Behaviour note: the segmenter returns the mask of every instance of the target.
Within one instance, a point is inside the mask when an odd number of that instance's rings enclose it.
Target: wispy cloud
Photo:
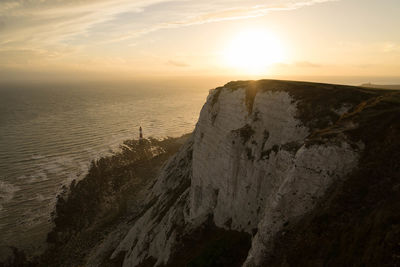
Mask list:
[[[107,42],[116,42],[138,37],[145,34],[164,29],[183,27],[202,24],[233,20],[238,20],[266,16],[269,12],[280,11],[284,11],[293,10],[320,3],[338,1],[340,0],[322,0],[276,1],[271,1],[268,5],[263,3],[264,1],[207,1],[206,0],[201,2],[201,4],[194,4],[190,1],[186,2],[180,8],[174,9],[168,13],[167,19],[160,21],[153,21],[144,26],[139,29],[135,29],[135,25],[131,25],[134,30],[123,33],[120,35],[108,40]],[[148,7],[148,9],[144,9],[144,12],[151,12],[151,7]],[[193,6],[192,10],[187,7]],[[196,13],[192,11],[196,9]],[[213,7],[211,10],[209,6]]]
[[[382,47],[382,51],[386,53],[399,52],[400,52],[400,44],[399,44],[392,42],[386,42],[381,45]]]
[[[12,64],[25,64],[35,62],[44,62],[58,59],[75,54],[74,58],[83,58],[95,48],[106,51],[111,47],[122,46],[126,49],[133,49],[129,44],[136,43],[141,36],[160,30],[232,20],[238,20],[264,16],[271,12],[275,12],[283,10],[292,10],[324,2],[329,2],[337,0],[272,0],[268,1],[262,0],[204,0],[200,1],[190,0],[72,0],[65,1],[44,0],[0,0],[0,53],[1,65]],[[187,63],[171,60],[167,64],[179,67],[186,67]]]
[[[10,44],[28,42],[32,45],[37,43],[44,44],[61,42],[77,37],[82,41],[88,37],[99,37],[104,36],[100,42],[121,41],[155,31],[167,28],[172,28],[198,24],[263,16],[272,11],[297,9],[306,6],[335,0],[279,0],[271,1],[265,5],[265,1],[255,0],[246,1],[234,0],[201,1],[169,0],[148,0],[144,1],[118,0],[74,0],[64,1],[42,0],[4,0],[0,5],[0,16],[2,20],[0,24],[0,43],[6,43]]]
[[[184,62],[173,60],[169,60],[167,63],[167,65],[169,65],[177,67],[187,67],[190,65]]]
[[[322,66],[319,64],[314,63],[306,61],[302,61],[300,62],[296,62],[295,65],[296,67],[309,68],[318,68]]]

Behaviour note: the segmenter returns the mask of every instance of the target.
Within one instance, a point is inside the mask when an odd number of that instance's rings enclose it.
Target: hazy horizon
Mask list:
[[[199,90],[207,90],[222,86],[231,81],[246,80],[259,80],[263,79],[282,80],[300,81],[309,82],[338,84],[347,85],[358,86],[369,83],[379,85],[400,85],[400,76],[294,76],[281,76],[277,75],[255,76],[248,75],[228,76],[169,76],[137,77],[133,76],[118,77],[98,76],[82,75],[50,75],[40,74],[42,75],[22,76],[0,76],[0,89],[15,86],[26,86],[34,88],[36,87],[40,88],[49,85],[55,88],[71,87],[69,86],[80,87],[84,87],[89,84],[98,86],[104,88],[108,87],[129,88],[134,89],[142,85],[148,88],[153,88]]]

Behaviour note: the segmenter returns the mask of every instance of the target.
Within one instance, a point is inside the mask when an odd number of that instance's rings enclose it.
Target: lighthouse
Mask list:
[[[143,135],[142,128],[140,125],[139,130],[139,140],[142,140],[143,139]]]

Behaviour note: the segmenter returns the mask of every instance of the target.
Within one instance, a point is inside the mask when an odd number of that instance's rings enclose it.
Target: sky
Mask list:
[[[335,76],[361,76],[400,77],[400,0],[394,0],[192,0],[0,0],[0,79],[70,79],[88,77],[95,79],[111,78],[118,79],[137,77],[204,76],[261,77],[283,76],[287,77],[304,76],[316,77]]]

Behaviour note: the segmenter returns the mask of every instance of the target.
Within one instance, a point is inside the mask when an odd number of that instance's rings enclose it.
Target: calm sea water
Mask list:
[[[117,150],[123,140],[137,138],[139,125],[143,127],[144,135],[157,137],[178,136],[193,130],[201,108],[205,101],[209,90],[194,90],[183,88],[174,89],[161,86],[132,85],[121,86],[71,85],[58,86],[46,85],[24,86],[0,86],[0,245],[12,245],[29,251],[37,250],[38,246],[43,244],[47,233],[51,226],[50,214],[54,207],[57,194],[63,185],[67,185],[74,179],[79,179],[84,176],[92,159],[107,155]]]

